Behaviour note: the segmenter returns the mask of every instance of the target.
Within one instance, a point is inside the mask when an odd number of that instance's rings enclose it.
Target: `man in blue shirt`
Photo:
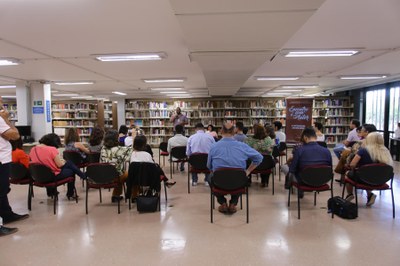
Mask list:
[[[197,153],[204,153],[208,154],[211,148],[211,145],[216,142],[215,141],[213,137],[209,134],[205,133],[204,126],[202,123],[197,123],[195,127],[196,133],[193,135],[189,137],[186,150],[186,154],[189,158],[192,154]],[[196,173],[192,173],[192,186],[197,186],[198,178],[198,174]],[[209,180],[209,174],[206,174],[205,180],[205,184],[207,187]]]
[[[222,139],[216,143],[212,145],[208,158],[207,167],[212,171],[222,168],[240,168],[247,171],[245,175],[249,175],[263,160],[263,156],[257,151],[244,143],[237,141],[233,138],[235,129],[232,123],[228,122],[223,125],[221,132],[222,134]],[[230,203],[228,208],[226,198],[222,195],[216,197],[219,204],[221,204],[219,211],[223,213],[236,213],[236,206],[238,202],[239,195],[231,195]],[[252,162],[246,170],[246,163],[249,158]]]
[[[301,180],[299,174],[306,166],[315,165],[328,165],[332,167],[332,157],[330,152],[327,148],[320,146],[317,142],[317,137],[314,129],[310,127],[304,129],[302,133],[301,138],[303,145],[298,147],[293,154],[293,159],[290,165],[289,172],[289,180],[290,184],[292,180],[295,179],[301,184]],[[302,196],[302,191],[299,191],[301,198]]]
[[[244,142],[244,140],[248,137],[243,133],[244,125],[242,122],[236,122],[236,134],[233,136],[235,140],[242,142]]]

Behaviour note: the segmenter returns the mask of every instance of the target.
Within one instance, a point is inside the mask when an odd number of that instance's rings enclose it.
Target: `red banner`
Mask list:
[[[305,127],[310,127],[312,124],[312,114],[313,98],[287,98],[286,101],[286,142],[300,142],[301,133]]]

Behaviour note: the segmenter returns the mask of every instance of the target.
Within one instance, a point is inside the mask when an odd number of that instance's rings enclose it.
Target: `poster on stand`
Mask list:
[[[286,143],[295,143],[300,142],[300,137],[302,132],[304,128],[312,126],[312,114],[313,98],[287,98],[286,101]]]

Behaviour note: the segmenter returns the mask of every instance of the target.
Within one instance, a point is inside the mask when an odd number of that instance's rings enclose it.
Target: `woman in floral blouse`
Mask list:
[[[262,154],[272,155],[270,154],[272,154],[273,144],[274,146],[272,139],[268,136],[266,134],[265,129],[262,125],[258,124],[254,124],[253,129],[254,134],[252,137],[248,137],[244,142]],[[269,179],[269,175],[265,174],[261,174],[261,187],[266,187],[264,186],[268,185]]]
[[[120,176],[118,180],[120,184],[113,190],[112,197],[112,202],[116,202],[120,199],[122,199],[122,185],[126,180],[128,176],[128,172],[125,168],[126,162],[129,162],[131,155],[132,151],[132,147],[119,146],[118,135],[119,133],[115,130],[109,130],[105,135],[102,148],[100,153],[100,162],[107,163],[111,163],[115,165],[118,172]]]

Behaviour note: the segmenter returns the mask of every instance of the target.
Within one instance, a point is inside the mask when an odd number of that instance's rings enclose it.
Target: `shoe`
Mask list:
[[[218,211],[222,213],[228,213],[229,209],[228,211],[228,207],[226,203],[224,203],[218,207]]]
[[[11,214],[3,217],[3,223],[6,224],[21,220],[27,219],[29,216],[29,214],[25,214],[21,215],[19,214],[13,213]]]
[[[209,187],[209,185],[208,181],[204,181],[205,183],[203,184],[207,187]]]
[[[167,182],[165,183],[168,188],[170,188],[176,184],[176,182]]]
[[[197,186],[197,182],[192,182],[192,186]]]
[[[374,204],[376,197],[377,196],[373,193],[371,193],[370,196],[367,197],[368,201],[366,204],[366,206],[372,206]]]
[[[0,226],[0,237],[3,236],[5,236],[16,232],[19,230],[16,228],[10,228],[2,226]]]
[[[345,199],[347,201],[352,201],[354,199],[354,195],[352,194],[348,194]]]
[[[228,210],[230,214],[233,214],[237,212],[237,210],[236,205],[232,204],[230,204]]]
[[[114,203],[118,203],[116,202],[123,200],[123,197],[121,196],[112,196],[111,200],[113,204]]]
[[[304,196],[304,191],[302,190],[298,190],[299,197],[301,200]]]
[[[75,200],[79,198],[79,195],[76,194],[70,195],[67,194],[66,196],[68,200],[68,201],[73,200]]]

